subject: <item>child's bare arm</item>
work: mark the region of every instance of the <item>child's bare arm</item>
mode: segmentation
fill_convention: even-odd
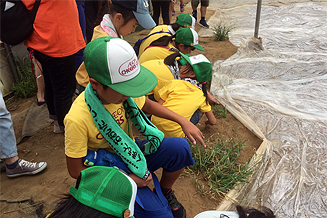
[[[146,98],[146,100],[142,110],[146,111],[146,112],[162,118],[168,119],[177,122],[181,126],[183,131],[188,138],[190,139],[193,144],[196,144],[196,139],[202,146],[206,147],[204,140],[203,142],[204,137],[202,133],[195,125],[185,118],[184,117],[177,114],[156,102],[150,100],[150,99]]]
[[[129,174],[128,176],[133,179],[135,183],[136,183],[138,188],[141,188],[147,186],[152,179],[152,174],[150,173],[147,179],[148,180],[144,180],[141,178],[132,173],[133,174]]]
[[[83,163],[82,158],[73,158],[66,156],[66,160],[68,171],[71,177],[77,179],[81,171],[87,168]]]
[[[160,98],[158,101],[158,104],[163,105],[163,104],[165,101],[164,100]]]
[[[212,111],[208,111],[210,112],[206,112],[205,114],[207,118],[206,122],[205,123],[205,124],[209,125],[207,124],[211,125],[215,125],[216,123],[216,119]]]
[[[208,90],[207,92],[207,96],[209,100],[210,101],[217,104],[221,104],[220,103]]]

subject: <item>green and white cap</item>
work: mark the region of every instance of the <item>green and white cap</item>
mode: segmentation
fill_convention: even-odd
[[[212,65],[208,59],[203,55],[201,54],[195,56],[187,55],[189,54],[184,54],[180,52],[181,56],[182,57],[178,60],[182,65],[186,65],[184,64],[189,63],[192,67],[195,73],[198,82],[202,83],[211,79],[212,77]]]
[[[148,69],[140,65],[134,50],[130,44],[121,38],[108,36],[95,39],[86,45],[84,52],[84,63],[89,77],[94,79],[103,84],[106,85],[119,93],[129,97],[139,97],[147,94],[152,91],[157,84],[158,81],[156,76]]]
[[[177,30],[176,33],[175,41],[182,44],[192,46],[197,49],[201,51],[204,51],[204,48],[200,45],[199,44],[198,35],[196,31],[190,28],[181,28]]]
[[[119,171],[119,169],[115,167],[101,166],[92,166],[80,172],[80,175],[74,187],[70,188],[69,192],[76,200],[85,205],[110,215],[127,218],[128,217],[134,217],[134,207],[137,190],[137,185],[130,177]]]
[[[195,29],[195,25],[196,21],[194,17],[187,13],[183,13],[179,15],[178,15],[175,23],[176,23],[183,27],[189,27],[193,29]]]

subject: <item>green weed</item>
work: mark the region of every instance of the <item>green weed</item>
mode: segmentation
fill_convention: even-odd
[[[217,24],[214,28],[214,39],[217,41],[223,41],[229,38],[228,37],[229,32],[234,28],[224,25],[226,24],[221,23]]]
[[[226,107],[224,107],[220,105],[215,105],[212,111],[214,112],[212,113],[216,116],[214,117],[222,117],[226,118],[227,116],[227,111]]]
[[[15,97],[22,98],[28,98],[34,96],[37,92],[37,87],[36,80],[33,75],[32,72],[31,67],[30,60],[27,56],[22,59],[16,62],[18,74],[20,79],[18,83],[13,84],[13,88],[12,89],[14,92]]]
[[[213,143],[212,146],[206,148],[199,146],[191,145],[191,152],[196,164],[187,168],[196,175],[201,175],[208,184],[206,192],[215,197],[223,197],[229,191],[233,189],[238,185],[248,183],[250,178],[256,170],[258,166],[258,163],[254,164],[250,164],[250,159],[243,165],[237,161],[243,146],[245,145],[246,141],[241,141],[232,137],[229,141],[218,139],[217,143]],[[196,183],[202,194],[205,192],[203,186],[199,186],[199,183],[195,177]]]

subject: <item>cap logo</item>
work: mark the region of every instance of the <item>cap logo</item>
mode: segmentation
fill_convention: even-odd
[[[139,71],[136,71],[140,68],[139,65],[139,63],[136,57],[134,55],[131,59],[123,63],[119,68],[119,74],[122,76],[130,76],[135,73]]]

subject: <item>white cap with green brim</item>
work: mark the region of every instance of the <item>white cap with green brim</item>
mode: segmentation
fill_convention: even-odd
[[[184,64],[189,63],[192,67],[194,71],[196,78],[199,81],[197,82],[203,83],[206,81],[207,81],[211,80],[212,76],[212,65],[208,59],[203,55],[201,54],[195,56],[187,55],[189,54],[184,54],[180,52],[181,56],[182,57],[178,60],[182,65],[186,65]]]
[[[121,38],[108,36],[95,39],[86,45],[84,52],[84,63],[88,74],[90,78],[93,78],[97,81],[111,88],[119,93],[129,97],[138,97],[143,96],[152,91],[157,84],[158,80],[156,76],[148,69],[140,65],[134,50],[130,44]]]

